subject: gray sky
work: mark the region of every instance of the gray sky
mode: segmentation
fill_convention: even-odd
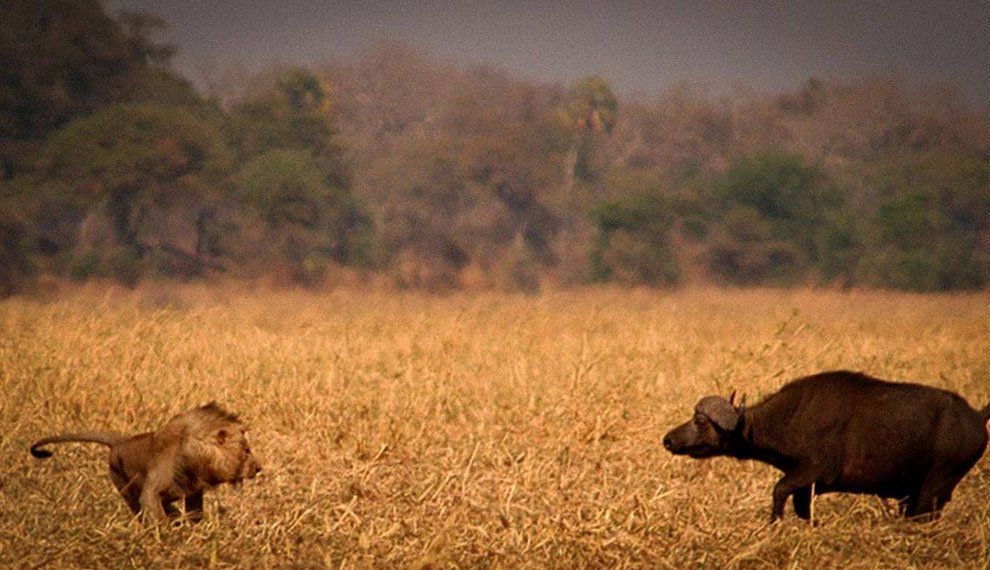
[[[914,79],[956,82],[975,103],[990,104],[990,0],[747,1],[592,1],[562,2],[501,0],[452,2],[432,0],[378,1],[252,0],[106,0],[110,13],[123,9],[150,11],[163,17],[171,27],[163,38],[180,48],[174,66],[188,78],[199,81],[203,68],[241,64],[253,71],[278,63],[317,63],[351,58],[383,40],[404,42],[426,54],[464,64],[489,63],[524,78],[563,83],[591,74],[603,76],[622,95],[652,96],[682,82],[700,84],[714,93],[726,93],[737,87],[773,92],[796,89],[809,77],[845,79],[877,73],[895,73]]]

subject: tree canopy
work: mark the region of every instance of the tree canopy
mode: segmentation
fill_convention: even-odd
[[[603,281],[661,288],[687,284],[868,286],[927,291],[987,288],[990,275],[990,115],[942,89],[882,76],[846,81],[809,80],[792,92],[711,97],[683,85],[646,101],[618,97],[607,80],[593,75],[562,85],[524,80],[488,66],[460,67],[428,57],[400,44],[382,44],[351,60],[308,66],[275,66],[227,83],[222,100],[200,94],[169,68],[177,48],[154,40],[167,23],[145,12],[107,15],[98,0],[2,0],[0,31],[0,295],[15,292],[43,273],[72,279],[111,278],[133,286],[143,279],[208,279],[219,274],[317,287],[345,276],[437,291],[463,287],[535,292],[545,284],[572,286]]]

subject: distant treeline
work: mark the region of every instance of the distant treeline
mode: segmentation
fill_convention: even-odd
[[[948,85],[918,85],[892,77],[826,82],[810,79],[795,92],[773,95],[745,93],[714,97],[685,86],[648,100],[620,101],[606,81],[590,76],[567,86],[529,82],[488,67],[458,67],[399,45],[382,45],[351,61],[212,77],[204,95],[168,68],[175,49],[152,39],[166,23],[149,14],[124,12],[111,19],[97,0],[6,0],[0,26],[0,295],[15,292],[47,274],[71,279],[108,278],[130,285],[153,279],[258,278],[317,287],[345,275],[436,291],[466,287],[532,292],[549,283],[567,287],[596,281],[670,287],[685,283],[856,286],[932,291],[986,288],[990,282],[990,112],[972,107]]]

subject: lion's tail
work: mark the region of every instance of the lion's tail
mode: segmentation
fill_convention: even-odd
[[[33,444],[30,449],[31,455],[37,458],[46,458],[51,456],[53,452],[40,447],[50,444],[68,442],[79,442],[98,443],[111,447],[124,438],[121,435],[107,432],[92,432],[88,433],[78,433],[62,434],[41,439]]]

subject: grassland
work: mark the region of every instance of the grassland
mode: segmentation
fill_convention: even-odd
[[[723,459],[700,461],[671,456],[658,444],[665,431],[686,419],[699,396],[737,390],[753,402],[795,376],[836,367],[956,389],[975,405],[990,401],[990,295],[920,296],[884,293],[791,291],[682,291],[670,293],[605,289],[524,297],[477,294],[435,298],[406,294],[336,292],[320,295],[187,288],[116,292],[80,291],[45,300],[9,299],[0,303],[0,564],[17,568],[822,568],[986,568],[990,563],[990,460],[984,458],[961,483],[940,521],[926,525],[896,519],[893,505],[869,496],[828,495],[815,500],[816,526],[798,520],[789,507],[782,523],[768,526],[771,486],[779,474],[767,465]],[[250,422],[252,443],[267,469],[239,490],[223,488],[207,496],[207,523],[150,529],[135,523],[109,482],[102,448],[66,444],[47,462],[30,458],[26,449],[35,436],[85,427],[123,431],[150,430],[181,410],[214,399],[225,403]]]

